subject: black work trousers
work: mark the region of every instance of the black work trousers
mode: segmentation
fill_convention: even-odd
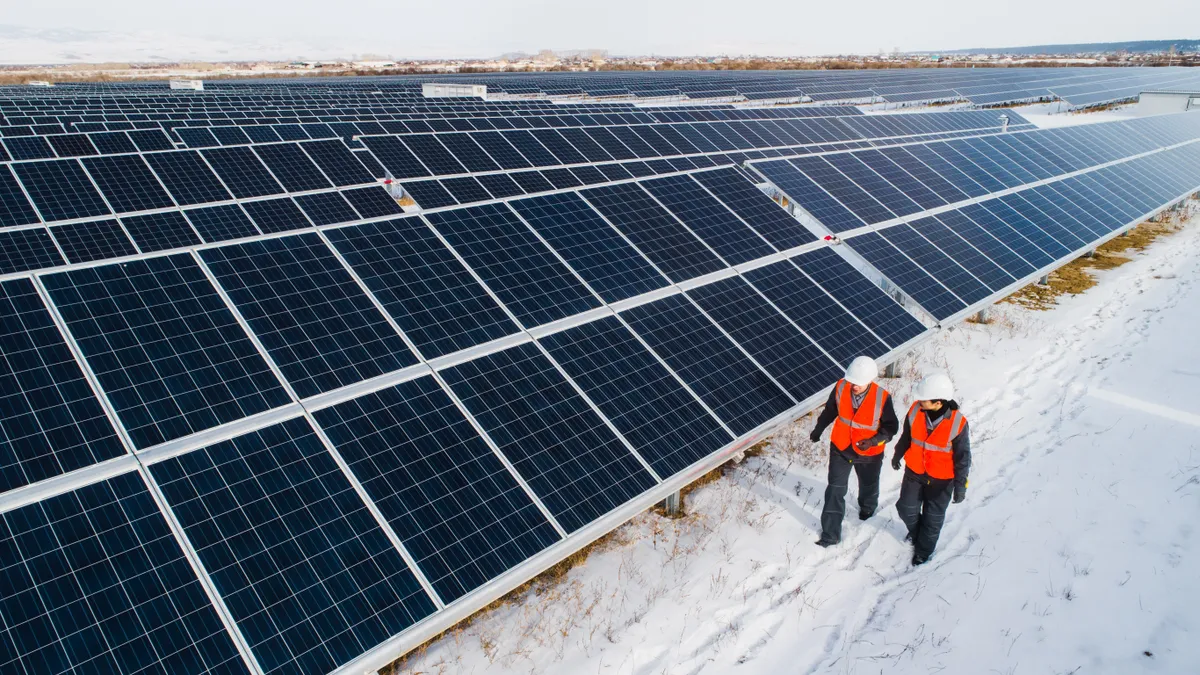
[[[914,557],[922,561],[927,560],[935,548],[944,522],[947,509],[953,495],[953,480],[942,480],[915,473],[905,467],[900,494],[896,506],[899,516],[906,526],[914,545]]]
[[[883,454],[868,456],[859,455],[851,449],[841,450],[831,443],[828,474],[828,482],[821,519],[822,533],[821,538],[825,541],[839,542],[841,538],[842,524],[845,512],[845,498],[848,488],[849,478],[852,471],[857,474],[859,483],[859,508],[862,513],[873,514],[878,505],[880,476]]]

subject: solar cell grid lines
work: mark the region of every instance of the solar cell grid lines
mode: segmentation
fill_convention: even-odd
[[[191,256],[184,254],[62,272],[41,279],[135,446],[144,448],[285,404],[289,399],[265,362]]]
[[[408,366],[417,362],[395,330],[316,233],[311,233],[202,250],[200,255],[298,395],[305,398]]]

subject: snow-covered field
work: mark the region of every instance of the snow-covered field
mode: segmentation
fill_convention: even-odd
[[[841,546],[826,550],[815,546],[824,481],[824,449],[808,442],[809,419],[778,436],[764,455],[747,459],[728,476],[691,494],[683,520],[643,513],[561,582],[483,615],[409,660],[403,673],[609,673],[620,674],[937,673],[1200,673],[1200,522],[1200,350],[1200,215],[1188,228],[1156,243],[1125,266],[1100,274],[1100,285],[1043,313],[1000,304],[990,325],[963,325],[939,337],[903,363],[904,378],[889,381],[902,413],[919,372],[934,366],[950,370],[973,430],[974,462],[967,502],[951,507],[938,551],[929,564],[914,570],[894,507],[900,475],[885,466],[880,514],[863,523],[850,513]]]

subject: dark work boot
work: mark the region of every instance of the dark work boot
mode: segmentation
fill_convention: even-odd
[[[928,561],[930,555],[914,552],[912,560],[912,566],[919,566],[923,564]]]
[[[863,521],[867,520],[874,515],[874,510],[870,511],[860,510],[859,517],[860,520]]]
[[[827,548],[834,545],[839,544],[838,540],[832,539],[823,535],[816,543],[823,548]]]

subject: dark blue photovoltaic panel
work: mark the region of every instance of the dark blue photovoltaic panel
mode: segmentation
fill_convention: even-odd
[[[1007,220],[999,215],[1001,210],[994,212],[978,204],[971,204],[962,208],[960,212],[1015,251],[1035,268],[1039,269],[1053,262],[1056,258],[1045,248],[1049,246],[1060,246],[1040,230],[1009,209],[1006,216],[1011,216]],[[1003,207],[997,200],[990,200],[992,207]]]
[[[368,171],[356,157],[341,141],[320,141],[298,144],[317,165],[334,185],[341,187],[353,185],[373,183],[375,177]]]
[[[310,227],[312,224],[291,198],[284,198],[247,202],[243,202],[243,208],[263,233],[277,233]]]
[[[530,194],[554,190],[554,186],[538,171],[529,171],[510,174],[510,176],[518,185],[525,192]]]
[[[496,198],[505,198],[524,194],[525,192],[509,175],[503,174],[489,174],[476,176],[480,183]]]
[[[427,358],[433,358],[515,333],[519,329],[484,289],[420,218],[412,217],[330,230],[326,232],[330,240],[409,338]]]
[[[734,169],[721,169],[692,174],[692,178],[703,185],[729,208],[779,250],[784,250],[816,241],[817,238],[757,187]]]
[[[824,226],[834,232],[840,232],[864,226],[865,222],[835,199],[786,160],[756,163],[752,166],[760,172],[801,208],[810,214]]]
[[[179,210],[138,216],[121,217],[121,223],[143,253],[192,246],[203,243]]]
[[[358,215],[338,192],[325,192],[313,194],[295,196],[294,200],[314,224],[320,226],[360,220]]]
[[[400,186],[406,195],[410,197],[423,209],[431,209],[457,205],[457,201],[439,180],[426,180],[424,181],[411,181],[400,183]]]
[[[150,470],[266,675],[304,675],[330,672],[434,612],[435,606],[307,421],[301,417],[151,465]]]
[[[478,172],[497,171],[502,168],[466,133],[439,134],[438,139],[468,171],[473,173]]]
[[[634,182],[583,190],[583,196],[652,260],[661,270],[675,281],[682,281],[725,268],[725,264],[709,248]]]
[[[403,210],[384,188],[377,186],[346,190],[341,193],[364,219],[390,216],[404,214]]]
[[[106,215],[110,213],[110,209],[96,190],[77,160],[55,160],[53,161],[20,163],[13,165],[13,169],[44,219],[48,222]]]
[[[957,235],[934,217],[926,217],[912,222],[908,225],[931,244],[936,243],[936,248],[986,286],[993,291],[1001,290],[1017,280],[965,240]],[[957,290],[960,286],[956,284],[953,288]]]
[[[64,260],[44,227],[35,228],[0,230],[0,273],[10,273],[51,267],[64,264]]]
[[[967,304],[972,304],[987,297],[992,290],[972,275],[963,267],[939,248],[921,236],[908,225],[901,225],[896,227],[884,229],[880,232],[881,236],[910,258],[919,266]]]
[[[161,150],[170,150],[174,148],[173,143],[161,129],[144,129],[140,130],[131,130],[126,133],[141,152],[149,152]]]
[[[278,181],[280,181],[288,192],[298,192],[332,187],[330,182],[295,142],[254,146],[254,151]]]
[[[541,171],[542,176],[552,184],[555,190],[560,190],[580,186],[584,184],[568,169],[546,169]]]
[[[399,179],[426,177],[431,175],[430,171],[424,167],[416,157],[398,138],[390,136],[368,136],[361,139],[363,143],[374,155],[390,174],[392,178]]]
[[[524,169],[533,166],[512,144],[507,141],[504,135],[498,132],[483,132],[471,134],[472,140],[476,141],[500,167],[507,170]]]
[[[954,203],[968,199],[968,195],[932,169],[903,147],[892,147],[879,150],[882,154],[906,171],[947,203]]]
[[[529,132],[558,159],[557,165],[586,164],[589,160],[564,139],[555,129],[539,129]]]
[[[436,136],[428,134],[403,135],[401,139],[409,149],[433,175],[438,176],[468,173],[467,171],[438,140]]]
[[[514,147],[535,167],[546,167],[555,166],[563,164],[537,140],[529,131],[520,130],[501,132],[505,139]]]
[[[138,251],[117,221],[109,220],[85,222],[51,227],[50,231],[60,247],[67,257],[69,262],[78,263],[117,257],[136,255]]]
[[[298,235],[201,250],[203,259],[298,395],[303,399],[408,366],[417,362],[398,334],[316,233]]]
[[[0,493],[122,455],[125,451],[104,411],[31,282],[25,278],[0,283],[0,411]]]
[[[938,320],[942,320],[967,307],[963,302],[876,232],[869,232],[849,240],[845,243],[865,258],[896,286],[911,297]]]
[[[183,673],[202,675],[248,675],[249,671],[142,479],[134,471],[23,507],[0,515],[0,575],[0,615],[4,619],[0,634],[0,672],[45,675]]]
[[[3,142],[13,159],[20,160],[54,158],[56,155],[44,136],[29,136],[25,137],[4,137]]]
[[[450,603],[561,539],[556,531],[470,423],[432,377],[427,376],[314,412],[316,419],[442,599]]]
[[[902,216],[914,214],[925,209],[900,189],[889,182],[864,163],[858,160],[853,153],[827,155],[822,158],[852,181],[885,207],[891,216]]]
[[[813,340],[824,349],[842,366],[848,366],[850,361],[860,355],[878,357],[888,352],[888,347],[875,336],[849,312],[788,261],[783,261],[744,273],[744,277],[794,322]]]
[[[701,186],[686,175],[678,175],[641,182],[641,185],[715,251],[731,266],[769,255],[775,252],[769,244]]]
[[[283,189],[249,147],[228,147],[207,149],[200,152],[237,198],[247,198],[284,193]]]
[[[40,219],[24,194],[8,166],[0,164],[0,227],[39,223]]]
[[[158,176],[179,205],[188,205],[229,200],[233,198],[217,177],[197,152],[192,151],[184,152],[158,153],[143,156]]]
[[[490,204],[428,214],[429,220],[525,326],[540,325],[597,307],[602,305],[556,256],[503,204]]]
[[[1061,259],[1084,244],[1080,239],[1048,215],[1037,208],[1031,203],[1022,198],[1021,193],[1013,193],[999,198],[981,203],[985,208],[994,212],[1007,222],[1017,227],[1012,219],[1026,225],[1030,232],[1040,231],[1043,235],[1035,241]],[[1021,229],[1023,235],[1027,229]]]
[[[1009,275],[1013,280],[1022,278],[1035,272],[1036,268],[1024,259],[1008,241],[999,239],[991,234],[961,211],[957,210],[941,213],[935,216],[936,220],[966,241]],[[1009,230],[1010,234],[1006,239],[1021,239],[1016,233]]]
[[[735,276],[688,291],[688,295],[737,342],[782,386],[798,401],[804,400],[837,380],[843,373],[842,369],[742,278]]]
[[[137,448],[141,449],[288,403],[288,396],[190,254],[180,254],[51,274],[41,279]]]
[[[901,192],[903,196],[916,203],[922,209],[930,209],[945,205],[946,201],[931,190],[881,152],[877,150],[864,150],[851,155],[864,163]]]
[[[176,205],[143,160],[138,155],[124,155],[111,157],[91,157],[81,160],[89,173],[116,213],[122,213],[172,207]]]
[[[183,211],[185,215],[205,241],[209,243],[259,235],[260,232],[237,203],[189,210]]]
[[[796,265],[865,324],[888,345],[895,348],[922,334],[926,330],[925,326],[830,248],[821,248],[791,259]]]
[[[554,358],[661,477],[669,477],[731,442],[733,438],[717,421],[634,336],[616,317],[609,317],[544,337],[541,341]]]
[[[444,179],[439,182],[449,191],[460,204],[465,204],[492,200],[492,197],[474,177],[468,176],[464,177]]]
[[[635,331],[738,436],[742,435],[793,406],[793,400],[781,389],[683,295],[676,295],[625,311],[622,315]]]
[[[516,200],[509,203],[580,275],[606,302],[614,302],[667,286],[668,281],[615,230],[575,193],[564,193]]]
[[[807,156],[793,159],[789,162],[863,221],[869,224],[885,221],[895,217],[893,213],[849,177],[839,171],[822,156]]]

